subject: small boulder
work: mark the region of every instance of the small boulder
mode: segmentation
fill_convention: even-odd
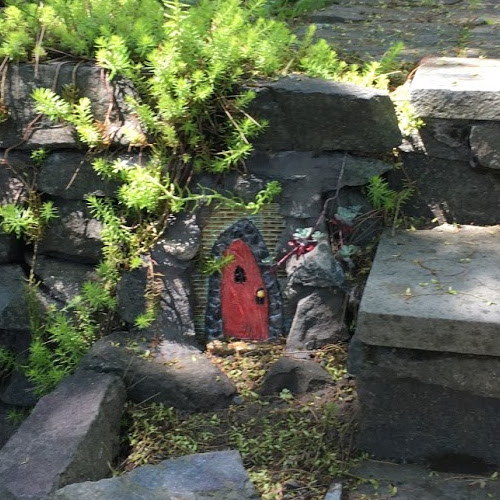
[[[114,373],[122,377],[126,384],[129,399],[136,402],[151,401],[190,411],[207,411],[228,406],[236,394],[236,389],[233,383],[198,349],[168,341],[152,336],[122,332],[118,332],[99,340],[81,362],[83,368],[100,372]]]
[[[288,260],[286,265],[286,269],[289,285],[301,285],[311,287],[326,288],[343,286],[345,279],[345,274],[341,264],[335,259],[327,242],[320,242],[313,250],[297,258],[293,257]]]
[[[348,340],[346,328],[344,321],[345,301],[344,293],[337,289],[322,288],[314,290],[298,302],[295,314],[287,340],[286,351],[296,351],[316,349],[320,348],[327,344],[335,343]]]
[[[283,389],[287,389],[294,394],[301,394],[319,389],[325,385],[333,383],[331,375],[315,361],[303,359],[296,359],[288,357],[283,357],[271,366],[263,381],[260,391],[261,395],[268,395],[279,394]]]
[[[125,393],[122,381],[112,375],[80,371],[66,379],[51,393],[40,400],[30,415],[21,425],[17,431],[0,451],[0,484],[24,500],[39,500],[57,489],[74,482],[99,479],[110,474],[109,465],[118,453],[118,437],[122,411],[125,400]]]
[[[258,496],[243,465],[242,459],[238,451],[226,451],[203,453],[166,460],[158,464],[139,467],[121,476],[92,483],[88,482],[70,485],[57,491],[50,500],[136,500],[140,499],[149,500],[257,500]]]
[[[92,217],[89,207],[84,201],[68,200],[60,200],[56,203],[58,210],[58,218],[51,222],[45,232],[44,237],[39,246],[40,254],[58,257],[62,259],[94,264],[100,261],[102,248],[101,235],[102,223]]]

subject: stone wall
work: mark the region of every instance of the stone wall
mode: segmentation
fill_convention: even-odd
[[[405,208],[406,214],[429,219],[436,218],[439,223],[496,224],[500,221],[500,91],[498,76],[500,69],[500,60],[447,58],[425,59],[417,71],[410,87],[410,99],[415,111],[425,123],[401,148],[404,171],[400,170],[391,176],[396,186],[404,177],[413,182],[417,193]]]

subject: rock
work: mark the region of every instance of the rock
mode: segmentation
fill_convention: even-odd
[[[292,256],[286,263],[286,269],[289,285],[300,285],[310,287],[326,288],[343,286],[345,279],[345,274],[341,264],[335,259],[327,242],[320,242],[313,250],[297,258]]]
[[[268,395],[279,394],[283,389],[287,389],[295,395],[311,392],[333,382],[331,375],[315,361],[303,359],[294,359],[287,357],[282,357],[271,366],[262,383],[260,391],[261,395]]]
[[[468,161],[471,157],[471,152],[469,146],[469,138],[471,130],[471,123],[465,120],[457,120],[426,118],[424,125],[416,131],[416,135],[412,136],[413,140],[413,149],[406,149],[407,152],[420,152],[432,157],[458,161]]]
[[[4,445],[16,431],[20,424],[11,420],[9,417],[9,412],[15,407],[0,402],[0,450]],[[5,492],[2,489],[2,485],[0,485],[0,498],[4,500],[4,496],[1,495]],[[5,496],[6,499],[10,497]]]
[[[31,338],[31,334],[29,330],[17,330],[13,329],[9,330],[0,330],[0,346],[4,347],[17,355],[21,355],[25,354],[28,349],[30,345]]]
[[[497,76],[500,69],[500,61],[495,59],[463,58],[425,58],[416,72],[411,85],[411,102],[417,114],[422,117],[468,120],[500,120],[500,83]]]
[[[236,389],[226,376],[197,349],[156,338],[138,334],[120,332],[108,336],[98,341],[82,361],[81,366],[86,369],[117,374],[123,377],[127,387],[128,397],[135,402],[141,402],[147,400],[190,411],[206,411],[228,406],[236,393]]]
[[[121,415],[125,399],[125,394],[122,383],[116,376],[80,371],[66,379],[51,393],[40,400],[32,412],[0,452],[0,483],[23,500],[40,499],[59,488],[74,482],[99,479],[110,474],[109,466],[118,451],[118,437]]]
[[[34,407],[40,398],[34,392],[34,386],[22,372],[14,371],[11,375],[4,389],[0,393],[0,399],[4,404],[26,407]]]
[[[21,240],[17,238],[11,234],[6,234],[0,229],[0,264],[3,264],[15,262],[21,260],[22,256],[22,244]]]
[[[278,153],[269,153],[257,152],[250,157],[247,162],[247,167],[250,172],[262,179],[279,181],[283,188],[282,193],[279,198],[280,210],[283,216],[289,216],[302,219],[317,218],[321,211],[323,203],[322,194],[347,186],[361,186],[367,184],[370,178],[376,175],[380,175],[392,169],[392,165],[379,160],[362,157],[358,157],[345,153],[319,153],[286,151]]]
[[[2,486],[0,486],[0,498],[2,498],[2,500],[20,500],[19,498],[9,491]]]
[[[414,186],[414,194],[403,206],[402,211],[407,215],[429,219],[435,218],[440,222],[483,225],[497,224],[500,219],[500,184],[498,180],[498,171],[491,169],[472,168],[468,162],[446,160],[438,158],[431,158],[417,154],[403,154],[404,179],[400,172],[393,171],[389,175],[391,187],[398,190],[402,188],[405,179],[411,181]]]
[[[451,456],[469,457],[487,464],[500,464],[500,423],[498,417],[500,410],[500,398],[484,398],[471,393],[453,390],[437,385],[425,384],[410,378],[395,378],[392,371],[373,369],[368,377],[357,377],[356,383],[360,406],[360,430],[357,442],[358,449],[365,451],[378,458],[417,462],[442,459]]]
[[[269,120],[269,127],[255,141],[257,147],[265,150],[328,151],[341,150],[371,152],[387,152],[401,143],[401,137],[393,105],[386,92],[362,87],[353,84],[341,83],[298,75],[291,75],[274,82],[264,82],[253,88],[257,95],[249,107],[249,112],[258,118]]]
[[[341,483],[333,483],[330,487],[324,499],[325,500],[342,500],[342,493],[343,489]]]
[[[388,347],[368,345],[360,341],[356,334],[349,344],[349,361],[348,368],[350,374],[369,378],[383,371],[391,374],[391,378],[410,378],[425,384],[441,386],[450,389],[483,397],[500,398],[500,389],[497,382],[500,378],[500,358],[493,356],[479,356],[409,349],[395,349]]]
[[[58,218],[53,221],[46,230],[42,241],[39,246],[40,254],[56,257],[81,263],[95,264],[100,261],[102,248],[101,235],[102,223],[93,218],[86,203],[82,201],[60,200],[56,203],[58,210]]]
[[[363,498],[371,498],[376,495],[397,500],[486,500],[490,498],[498,498],[500,494],[500,488],[497,481],[488,481],[490,474],[483,475],[472,472],[448,472],[442,471],[430,473],[428,465],[400,464],[370,460],[365,460],[351,470],[351,473],[357,477],[365,479],[348,495],[348,500],[355,500]],[[475,477],[475,481],[471,481],[470,474]]]
[[[498,341],[498,326],[500,322],[500,227],[452,226],[445,225],[434,229],[399,233],[393,238],[387,231],[381,240],[362,298],[358,316],[356,334],[363,343],[401,348],[492,356],[500,356],[500,345]]]
[[[258,496],[243,466],[242,458],[237,451],[229,451],[212,452],[186,456],[163,461],[156,465],[148,465],[136,468],[132,471],[121,476],[92,483],[89,482],[67,486],[56,493],[50,500],[136,500],[140,499],[157,500],[204,500],[209,498],[216,500],[257,500]]]
[[[164,261],[166,255],[173,257],[181,261],[187,261],[191,260],[197,255],[201,241],[201,231],[197,221],[196,214],[190,213],[185,213],[177,215],[168,227],[165,236],[157,242],[152,251],[152,258],[159,264],[165,263]]]
[[[20,265],[4,265],[0,267],[0,330],[29,330],[30,326],[28,312],[25,294],[25,287],[27,284],[27,278]]]
[[[107,116],[110,99],[113,99],[114,106],[107,129],[113,142],[119,143],[125,127],[138,128],[135,120],[131,117],[123,119],[128,107],[125,103],[125,96],[134,96],[134,91],[128,82],[118,79],[106,84],[101,77],[101,69],[94,65],[86,64],[82,65],[53,63],[35,65],[27,64],[9,64],[6,74],[4,91],[5,103],[9,112],[9,119],[0,125],[0,148],[8,148],[14,146],[18,149],[34,149],[43,147],[48,149],[75,148],[78,144],[72,127],[52,123],[43,117],[32,130],[25,142],[20,141],[29,124],[37,115],[34,108],[34,102],[31,95],[35,88],[51,88],[55,85],[55,93],[60,94],[64,85],[72,84],[74,77],[81,97],[88,97],[91,101],[92,111],[96,120],[104,122]]]
[[[159,298],[155,322],[147,329],[162,338],[183,343],[195,344],[196,340],[192,315],[191,290],[188,271],[185,263],[169,258],[170,265],[166,265],[167,260],[160,261],[160,265],[154,266],[155,278],[155,288]],[[151,279],[148,275],[148,269],[145,267],[124,273],[118,287],[118,308],[121,318],[125,321],[133,325],[137,317],[146,312],[146,304],[145,295],[148,289],[148,283]]]
[[[73,299],[79,293],[84,282],[95,280],[96,276],[94,266],[65,261],[41,255],[37,257],[35,265],[35,273],[36,277],[46,288],[50,292],[51,297],[61,302],[66,303]]]
[[[476,160],[480,166],[497,170],[500,169],[500,123],[485,123],[472,126],[470,137],[470,146]]]
[[[103,180],[93,168],[88,156],[82,153],[63,151],[65,152],[55,151],[43,162],[38,179],[38,187],[41,192],[66,199],[77,200],[83,200],[90,195],[114,197],[119,186],[119,182],[112,182]],[[131,164],[135,163],[138,159],[137,155],[135,156],[129,155],[122,158],[121,156],[115,159],[121,159]]]
[[[286,351],[295,351],[317,349],[329,344],[348,340],[346,327],[344,320],[344,295],[339,289],[324,288],[313,291],[305,297],[299,300],[286,344]]]
[[[23,184],[16,174],[23,175],[28,175],[33,166],[28,154],[15,151],[10,153],[6,160],[4,151],[0,150],[0,205],[15,203],[23,198],[25,194],[25,188]],[[9,164],[1,163],[5,161]]]
[[[367,20],[366,9],[357,9],[349,7],[343,7],[338,5],[334,5],[314,12],[311,17],[311,22],[316,23],[330,24],[337,23],[344,23],[361,22]]]

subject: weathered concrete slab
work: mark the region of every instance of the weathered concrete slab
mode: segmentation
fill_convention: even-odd
[[[432,230],[399,233],[394,238],[387,233],[382,237],[360,306],[357,331],[358,337],[363,343],[393,347],[496,356],[500,356],[500,226],[485,227],[444,225]]]
[[[0,452],[0,484],[23,500],[40,500],[60,487],[80,481],[101,479],[110,473],[109,465],[115,457],[118,450],[118,438],[121,414],[125,399],[125,391],[122,383],[117,376],[80,371],[62,382],[53,392],[41,399],[31,414]]]
[[[166,460],[157,465],[148,465],[138,468],[127,474],[110,479],[105,479],[94,483],[90,482],[70,485],[56,492],[51,500],[137,500],[141,499],[158,500],[257,500],[258,496],[243,466],[242,459],[238,451],[227,451],[198,454]]]
[[[410,100],[417,114],[423,117],[457,119],[486,120],[500,120],[500,59],[450,58],[429,58],[424,60],[416,73],[410,88]]]
[[[393,463],[367,460],[350,471],[353,475],[369,480],[375,480],[376,483],[365,482],[347,495],[347,500],[360,500],[368,498],[390,498],[394,500],[486,500],[494,498],[500,498],[500,484],[496,481],[490,481],[488,476],[481,477],[476,475],[459,475],[452,473],[437,472],[432,473],[427,467],[418,465],[397,464]]]

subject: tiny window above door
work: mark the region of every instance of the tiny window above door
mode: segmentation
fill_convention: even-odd
[[[241,266],[237,266],[234,271],[234,281],[237,283],[244,283],[247,281],[246,274],[244,270]]]

